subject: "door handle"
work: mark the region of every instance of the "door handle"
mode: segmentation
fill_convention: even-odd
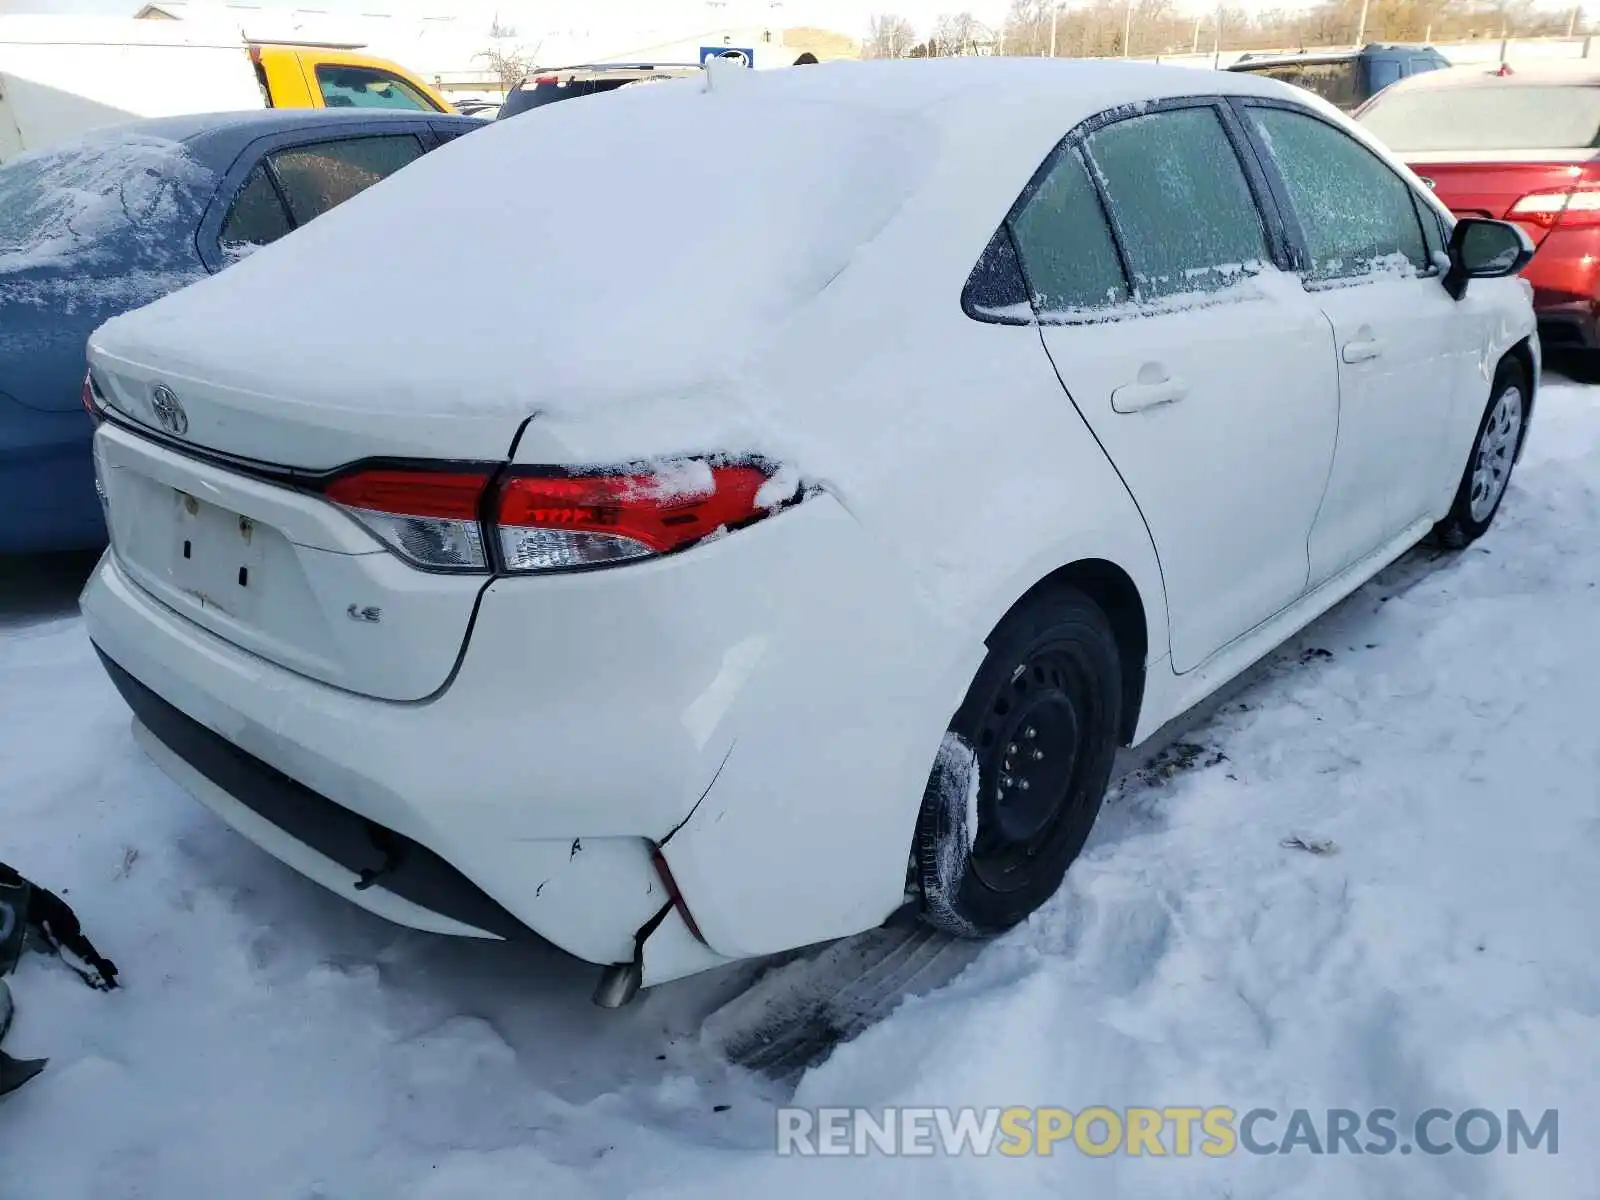
[[[1128,384],[1114,390],[1111,397],[1113,411],[1121,413],[1134,413],[1179,402],[1188,395],[1188,386],[1180,377],[1171,377],[1157,382]]]
[[[1342,358],[1345,363],[1353,364],[1369,361],[1380,357],[1384,349],[1383,340],[1375,338],[1353,340],[1345,344],[1342,351]]]

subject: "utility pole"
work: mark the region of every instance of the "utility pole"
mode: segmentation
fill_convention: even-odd
[[[1197,16],[1194,29],[1191,53],[1198,54],[1198,45],[1203,18],[1203,16]]]
[[[1059,4],[1052,2],[1050,11],[1051,15],[1049,46],[1049,57],[1053,58],[1057,57],[1057,29],[1059,14]]]
[[[1122,57],[1129,57],[1129,46],[1131,35],[1131,24],[1134,4],[1134,0],[1127,0],[1125,15],[1124,37],[1122,47]]]
[[[1362,0],[1357,32],[1354,45],[1359,48],[1365,45],[1365,33],[1368,14],[1368,0]]]
[[[1221,0],[1219,0],[1216,12],[1216,27],[1214,33],[1214,69],[1220,69],[1220,59],[1223,19],[1223,8]]]

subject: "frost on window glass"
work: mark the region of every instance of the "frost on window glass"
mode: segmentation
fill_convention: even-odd
[[[1311,260],[1308,277],[1321,280],[1354,278],[1378,272],[1409,274],[1428,269],[1432,265],[1409,187],[1376,156],[1350,136],[1311,116],[1283,109],[1255,108],[1250,113],[1277,164],[1307,242]]]
[[[110,257],[131,263],[168,258],[171,227],[192,220],[198,225],[199,212],[215,183],[214,176],[191,157],[183,144],[164,139],[115,131],[90,135],[80,142],[17,156],[0,168],[0,274],[69,259],[80,261]]]
[[[1092,182],[1076,152],[1064,153],[1012,225],[1033,294],[1034,303],[1041,313],[1070,313],[1097,309],[1127,301],[1130,295],[1124,272]]]
[[[964,293],[964,305],[969,313],[981,319],[1015,324],[1031,322],[1034,317],[1011,238],[1003,225],[995,233],[969,277]]]
[[[254,249],[269,244],[291,231],[288,217],[268,176],[264,165],[258,164],[251,173],[235,199],[222,228],[219,239],[225,258],[231,263],[245,256]]]
[[[1216,291],[1260,270],[1269,255],[1264,228],[1241,166],[1216,112],[1208,106],[1167,111],[1117,122],[1093,134],[1088,141],[1089,156],[1101,178],[1115,215],[1139,300]]]
[[[422,145],[414,135],[406,134],[345,139],[279,151],[271,157],[295,224],[305,223],[362,192],[423,155]]]

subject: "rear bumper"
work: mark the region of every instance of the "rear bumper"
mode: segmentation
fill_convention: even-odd
[[[1546,347],[1568,347],[1592,349],[1600,346],[1600,230],[1565,231],[1558,229],[1547,235],[1522,275],[1534,287],[1534,305],[1542,341]]]
[[[1550,303],[1535,308],[1541,342],[1545,350],[1568,349],[1600,349],[1600,306],[1588,301]]]
[[[527,929],[455,869],[424,846],[344,809],[242,750],[178,710],[99,651],[102,664],[134,714],[141,743],[169,774],[180,775],[186,788],[231,825],[297,869],[379,915],[431,931],[466,936],[511,939],[527,935]]]
[[[353,875],[371,862],[368,822],[394,834],[515,920],[577,957],[600,965],[642,960],[647,986],[738,958],[842,936],[878,924],[901,905],[915,812],[943,730],[982,651],[936,623],[844,509],[824,495],[735,535],[650,564],[543,579],[499,579],[488,587],[454,681],[427,702],[376,701],[298,675],[247,653],[166,607],[132,581],[109,551],[85,590],[81,609],[95,646],[131,682],[142,722],[173,755],[157,764],[269,851],[357,902],[372,902],[384,883],[354,895]],[[433,916],[383,914],[423,928],[501,933],[504,924],[480,903],[440,898],[396,877],[391,893]],[[672,908],[653,857],[659,847],[701,936]],[[297,824],[307,807],[324,814],[310,827]]]
[[[0,394],[0,521],[0,553],[24,553],[91,548],[105,543],[105,521],[95,489],[91,449],[93,426],[88,414],[80,410],[62,412],[33,410]]]

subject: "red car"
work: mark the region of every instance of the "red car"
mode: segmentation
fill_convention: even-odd
[[[1569,64],[1478,66],[1435,71],[1402,80],[1370,99],[1355,116],[1413,168],[1458,217],[1491,217],[1514,221],[1528,233],[1538,250],[1522,274],[1533,286],[1541,339],[1546,349],[1600,350],[1600,63],[1574,62]],[[1600,368],[1600,353],[1591,362]]]

